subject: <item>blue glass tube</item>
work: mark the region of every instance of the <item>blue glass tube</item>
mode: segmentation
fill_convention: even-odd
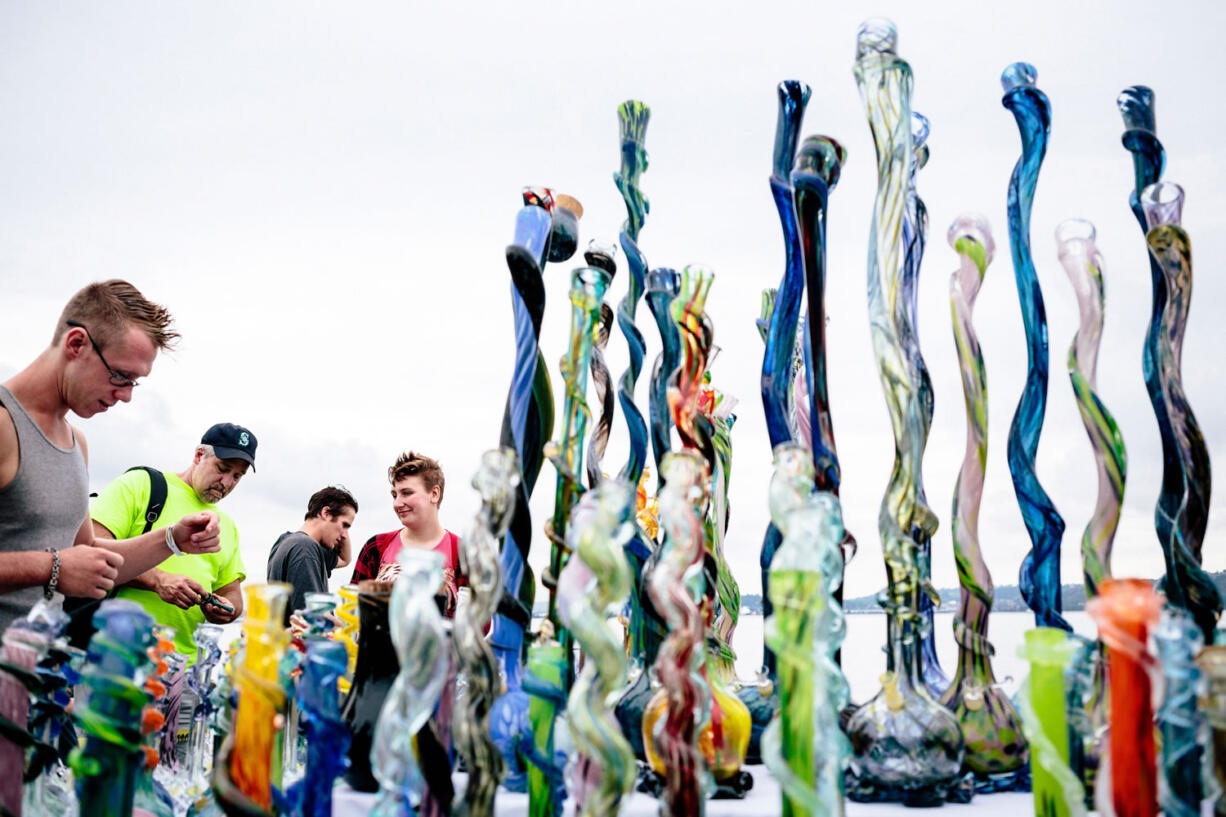
[[[761,377],[761,389],[768,434],[772,448],[792,440],[787,418],[787,398],[798,323],[805,283],[805,272],[791,179],[803,116],[811,91],[809,85],[796,80],[786,80],[777,85],[778,111],[770,186],[782,229],[785,254],[784,274],[776,294],[767,332]],[[783,538],[773,523],[768,523],[760,553],[763,611],[765,617],[771,617],[772,608],[768,593],[770,564]],[[775,671],[775,655],[763,640],[763,667],[772,678]]]
[[[655,361],[649,386],[649,413],[651,420],[651,438],[657,476],[659,478],[663,457],[670,451],[672,422],[667,399],[667,379],[678,365],[680,352],[680,339],[676,325],[671,318],[669,306],[680,290],[680,273],[674,269],[661,267],[651,270],[647,278],[646,300],[657,325],[661,340],[661,349]]]
[[[335,779],[342,774],[347,764],[348,747],[351,739],[348,727],[342,717],[336,690],[337,679],[344,674],[347,666],[347,653],[343,644],[323,636],[307,638],[303,673],[297,689],[303,729],[307,737],[306,774],[296,786],[301,786],[301,814],[305,817],[330,817],[332,813],[332,792]],[[298,803],[297,794],[289,799]]]
[[[500,611],[493,618],[490,638],[507,690],[495,703],[491,713],[491,731],[507,762],[506,788],[513,791],[526,790],[526,773],[514,747],[522,734],[529,734],[527,694],[523,691],[522,657],[524,630],[530,621],[535,585],[527,560],[532,538],[532,524],[529,501],[543,462],[543,444],[552,435],[553,403],[548,373],[539,349],[539,335],[545,304],[545,291],[541,272],[551,227],[551,216],[538,197],[525,192],[525,205],[517,215],[514,242],[506,248],[506,257],[512,280],[511,295],[515,326],[515,363],[501,435],[502,444],[515,448],[522,469],[513,516],[502,549],[500,561],[505,599],[519,599],[519,615],[513,618]]]
[[[1020,62],[1009,65],[1002,74],[1003,105],[1013,113],[1021,135],[1022,152],[1010,178],[1007,207],[1011,252],[1027,340],[1028,370],[1024,390],[1015,413],[1008,438],[1007,454],[1015,491],[1033,548],[1023,560],[1018,587],[1036,618],[1036,626],[1072,630],[1061,614],[1059,557],[1065,523],[1039,482],[1034,463],[1045,414],[1049,368],[1047,328],[1044,304],[1030,249],[1030,217],[1040,167],[1045,155],[1050,130],[1051,106],[1047,96],[1035,86],[1036,72],[1032,65]]]
[[[618,238],[626,256],[629,273],[629,287],[617,310],[617,323],[628,344],[629,364],[619,381],[618,400],[627,424],[629,447],[628,458],[618,477],[637,486],[645,463],[648,433],[646,421],[634,401],[634,393],[645,353],[645,344],[642,334],[635,324],[637,305],[643,295],[648,265],[637,245],[638,235],[649,209],[648,201],[639,188],[639,179],[649,164],[643,144],[651,110],[643,102],[627,101],[618,107],[621,141],[621,166],[613,178],[626,204],[627,218]]]
[[[1159,625],[1152,635],[1165,682],[1162,702],[1155,719],[1162,735],[1159,771],[1165,785],[1160,787],[1159,799],[1163,814],[1169,817],[1195,817],[1199,815],[1204,793],[1202,777],[1207,727],[1205,716],[1198,710],[1197,691],[1202,685],[1202,673],[1194,658],[1203,644],[1199,627],[1189,611],[1169,605],[1163,612]]]

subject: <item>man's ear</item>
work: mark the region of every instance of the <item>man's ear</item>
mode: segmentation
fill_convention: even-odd
[[[330,510],[326,505],[320,511],[318,518],[324,521],[331,521],[334,517]]]

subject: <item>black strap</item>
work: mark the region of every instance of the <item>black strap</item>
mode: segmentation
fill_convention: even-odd
[[[144,470],[148,475],[150,480],[150,495],[145,514],[145,523],[141,534],[149,532],[160,516],[167,500],[168,492],[168,485],[164,474],[159,470],[150,466],[134,466],[126,471]]]

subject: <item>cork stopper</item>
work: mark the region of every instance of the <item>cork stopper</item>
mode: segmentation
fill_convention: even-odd
[[[581,219],[584,211],[583,207],[579,201],[573,197],[566,194],[555,194],[555,206],[565,208],[574,214],[577,219]]]

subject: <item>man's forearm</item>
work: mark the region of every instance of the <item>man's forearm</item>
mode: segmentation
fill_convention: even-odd
[[[143,572],[124,581],[123,576],[123,572],[121,569],[121,574],[120,583],[130,587],[156,592],[159,578],[164,572],[156,568],[151,568]]]
[[[0,594],[12,592],[26,588],[46,585],[50,578],[53,558],[51,554],[43,551],[20,551],[7,554],[0,571]]]

